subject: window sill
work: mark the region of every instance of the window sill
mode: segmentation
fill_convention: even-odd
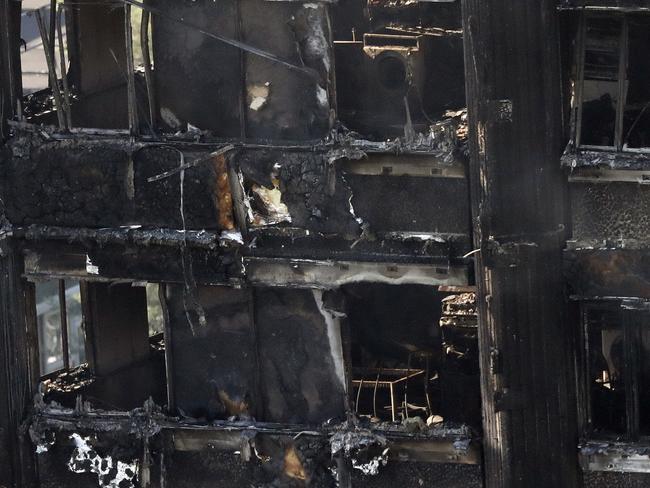
[[[615,472],[644,473],[650,473],[650,439],[646,439],[635,442],[630,442],[589,440],[581,442],[579,446],[579,457],[581,466],[584,471]]]

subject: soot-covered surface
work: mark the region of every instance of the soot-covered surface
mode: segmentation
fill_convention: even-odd
[[[650,190],[647,186],[634,183],[615,182],[611,183],[571,184],[571,193],[573,234],[575,239],[630,239],[647,240],[650,233]]]

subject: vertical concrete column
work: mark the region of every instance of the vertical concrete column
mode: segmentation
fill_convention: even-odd
[[[564,241],[565,178],[560,169],[559,160],[562,148],[562,123],[557,19],[554,0],[463,0],[467,92],[469,109],[471,155],[470,172],[475,240],[479,311],[479,335],[484,435],[485,485],[489,487],[579,487],[573,373],[570,337],[565,318],[566,310],[563,288],[561,253]]]
[[[29,294],[29,286],[22,276],[22,257],[14,242],[9,239],[0,240],[0,486],[13,487],[21,487],[34,486],[36,475],[33,446],[29,442],[27,433],[21,430],[21,426],[26,418],[33,401],[33,396],[38,378],[37,338],[32,328],[28,327],[26,302]]]

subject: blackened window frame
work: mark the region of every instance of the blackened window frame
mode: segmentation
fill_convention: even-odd
[[[583,438],[589,440],[621,440],[632,442],[650,438],[650,432],[642,433],[640,423],[641,404],[639,394],[641,385],[640,376],[642,365],[641,334],[642,328],[650,327],[650,303],[633,299],[611,298],[613,299],[587,299],[579,301],[579,328],[578,351],[576,356],[577,374],[577,399],[580,433]],[[593,419],[591,390],[589,328],[591,324],[589,314],[595,311],[604,311],[615,312],[623,333],[625,401],[625,414],[626,418],[624,434],[603,430],[598,431]]]
[[[636,14],[618,11],[606,13],[590,11],[582,11],[578,22],[579,26],[576,38],[575,63],[575,78],[573,115],[574,119],[572,137],[575,147],[580,150],[625,153],[650,154],[650,142],[644,146],[638,147],[629,147],[626,142],[625,123],[624,118],[628,100],[630,60],[630,26],[631,18]],[[594,19],[609,19],[613,22],[619,21],[621,25],[618,49],[619,51],[617,85],[617,97],[613,145],[582,144],[582,138],[585,73],[585,61],[588,44],[587,39],[587,27],[589,20]],[[637,14],[650,18],[646,14]],[[647,104],[650,106],[650,99]]]
[[[69,327],[67,311],[66,286],[64,278],[52,278],[52,280],[57,282],[57,288],[59,312],[61,341],[62,367],[44,374],[41,362],[41,356],[42,352],[40,346],[43,342],[40,336],[40,330],[38,331],[39,341],[39,378],[43,380],[55,377],[72,369],[70,362],[69,335]],[[35,310],[36,304],[34,299],[34,319],[36,322],[36,315]],[[81,299],[83,304],[83,291]],[[35,294],[35,287],[32,292]],[[80,282],[80,292],[82,287]]]

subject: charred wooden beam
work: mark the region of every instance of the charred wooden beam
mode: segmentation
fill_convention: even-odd
[[[560,167],[562,122],[558,47],[556,42],[557,24],[555,1],[523,2],[516,0],[463,0],[467,92],[469,101],[472,211],[475,224],[476,269],[478,289],[479,337],[484,428],[485,487],[570,487],[581,486],[575,446],[577,437],[573,393],[572,364],[569,339],[565,327],[561,256],[563,238],[564,180]]]

